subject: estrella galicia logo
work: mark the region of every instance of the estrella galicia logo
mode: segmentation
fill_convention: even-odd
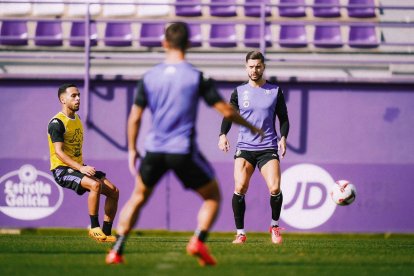
[[[56,184],[52,176],[47,173],[37,170],[34,166],[27,164],[22,166],[19,170],[9,172],[0,177],[0,211],[10,217],[21,220],[37,220],[49,216],[59,208],[63,201],[63,190],[60,186]]]
[[[336,208],[336,204],[329,198],[329,191],[334,182],[334,180],[328,172],[321,167],[311,164],[301,164],[290,167],[282,175],[282,188],[284,199],[284,203],[283,210],[280,217],[287,223],[292,226],[299,229],[311,229],[319,226],[325,223],[333,214]]]

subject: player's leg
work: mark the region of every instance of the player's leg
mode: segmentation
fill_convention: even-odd
[[[272,218],[270,227],[270,231],[272,235],[272,242],[278,244],[282,243],[282,238],[280,232],[281,228],[279,226],[279,221],[283,200],[283,196],[280,185],[281,181],[281,176],[279,160],[277,159],[273,159],[267,161],[261,168],[260,170],[265,180],[269,190],[270,194],[270,204],[272,212]]]
[[[95,239],[99,241],[103,241],[106,239],[106,235],[102,231],[99,224],[98,214],[99,206],[99,195],[101,187],[101,183],[99,179],[92,177],[87,176],[79,171],[71,169],[70,167],[61,166],[52,171],[56,182],[62,187],[75,191],[78,195],[82,195],[89,191],[88,200],[88,210],[90,218],[91,224],[91,228],[89,231],[89,235]]]
[[[214,171],[208,162],[198,150],[194,150],[189,154],[168,154],[166,157],[168,167],[170,167],[186,188],[194,190],[203,200],[203,202],[199,210],[197,220],[197,228],[193,236],[190,240],[187,246],[187,253],[194,256],[198,257],[200,265],[215,265],[216,263],[215,259],[211,256],[205,243],[208,235],[208,233],[216,219],[220,207],[221,197],[219,187],[214,175]]]
[[[234,193],[232,199],[232,206],[234,217],[235,225],[237,230],[236,239],[232,242],[239,244],[246,242],[246,233],[244,227],[244,219],[246,207],[245,200],[245,196],[248,190],[250,179],[254,171],[254,167],[251,162],[248,161],[244,158],[236,158],[234,165],[234,176],[235,186]]]
[[[215,265],[216,261],[213,256],[211,256],[207,247],[204,243],[205,243],[209,232],[217,217],[219,211],[221,199],[220,191],[216,180],[212,180],[200,188],[195,191],[202,197],[203,201],[201,208],[199,210],[197,218],[197,228],[193,236],[187,246],[187,252],[191,255],[195,255],[199,257],[199,262],[201,266],[210,265]]]
[[[104,208],[104,219],[103,223],[102,230],[107,237],[106,242],[115,242],[115,237],[111,235],[112,225],[117,211],[119,195],[119,191],[117,187],[106,178],[102,178],[102,183],[103,181],[101,193],[106,196]]]
[[[154,187],[160,178],[164,175],[168,168],[165,163],[164,154],[147,152],[147,153],[140,165],[139,173],[135,179],[135,187],[128,201],[126,202],[121,211],[117,227],[117,239],[115,243],[106,258],[106,264],[117,264],[123,262],[123,253],[126,240],[129,233],[136,223],[142,208],[150,197]]]
[[[125,204],[122,209],[120,213],[117,228],[117,236],[116,241],[112,248],[106,257],[106,264],[117,264],[123,262],[123,253],[125,244],[129,233],[136,223],[138,219],[140,212],[142,208],[150,197],[153,189],[148,187],[144,184],[142,180],[141,175],[137,175],[135,183],[136,182],[134,190],[131,195],[129,199]]]
[[[137,175],[135,182],[135,187],[129,199],[124,206],[121,211],[117,227],[117,231],[118,235],[127,235],[136,223],[138,219],[141,210],[151,195],[153,190],[153,189],[148,187],[144,184],[142,180],[141,175]]]
[[[102,188],[102,181],[96,178],[87,176],[85,175],[82,179],[80,183],[81,187],[89,191],[88,198],[88,210],[91,222],[91,228],[88,234],[93,238],[99,241],[103,241],[106,240],[106,235],[102,231],[100,227],[98,215],[99,211],[99,205],[100,195]]]

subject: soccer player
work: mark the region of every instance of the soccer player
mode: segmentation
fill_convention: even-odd
[[[213,107],[226,118],[240,124],[253,133],[264,134],[261,130],[255,127],[242,118],[234,108],[223,100],[214,86],[212,81],[204,78],[202,73],[185,60],[185,54],[189,44],[189,30],[187,24],[181,22],[177,22],[169,25],[166,29],[163,44],[166,54],[165,60],[148,71],[139,83],[135,101],[131,109],[128,120],[128,132],[129,168],[132,174],[136,176],[134,189],[129,199],[122,209],[117,228],[117,240],[111,250],[106,257],[106,263],[115,264],[123,262],[123,251],[126,239],[128,234],[137,221],[140,211],[149,198],[157,182],[167,171],[172,170],[186,188],[194,191],[202,198],[203,202],[198,214],[198,222],[196,231],[186,247],[187,253],[198,258],[200,265],[216,265],[216,260],[210,253],[205,243],[209,231],[215,221],[220,205],[220,193],[218,184],[211,166],[199,151],[196,141],[195,125],[199,100],[201,97],[208,105]],[[136,145],[143,113],[146,106],[150,109],[152,116],[152,128],[146,139],[145,146],[146,154],[140,163],[139,174],[136,173],[135,164],[140,155]]]
[[[244,217],[246,208],[245,197],[249,187],[249,181],[257,165],[264,178],[270,193],[270,204],[272,212],[272,217],[270,228],[272,242],[278,244],[282,243],[282,238],[280,233],[279,220],[283,198],[280,186],[281,178],[278,150],[283,159],[286,152],[286,141],[289,129],[288,113],[283,93],[278,85],[266,81],[263,77],[265,69],[264,56],[259,51],[252,51],[246,54],[246,69],[249,81],[237,87],[231,95],[230,103],[237,110],[243,118],[261,128],[265,134],[265,138],[261,141],[258,136],[251,133],[244,127],[240,127],[234,158],[234,174],[235,188],[232,200],[232,205],[235,223],[237,229],[236,238],[232,243],[241,244],[246,241],[246,233],[244,227]],[[231,127],[231,122],[224,118],[222,122],[218,145],[220,150],[228,152],[231,147],[226,136]],[[278,139],[275,125],[277,115],[280,123],[280,139]]]
[[[111,235],[112,224],[117,210],[119,191],[116,186],[107,179],[105,173],[97,170],[92,166],[83,164],[82,148],[83,142],[83,127],[79,116],[76,112],[80,109],[80,93],[77,87],[73,84],[64,84],[58,88],[58,98],[61,104],[61,111],[54,116],[49,122],[48,127],[48,141],[49,143],[51,170],[55,180],[60,186],[73,190],[80,196],[89,191],[88,198],[88,208],[91,224],[91,228],[88,233],[92,238],[100,242],[115,242],[115,236]],[[100,193],[106,196],[104,211],[105,210],[103,225],[101,230],[98,216]]]

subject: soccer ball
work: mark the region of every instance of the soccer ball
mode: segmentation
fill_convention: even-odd
[[[355,186],[348,181],[346,180],[339,180],[335,182],[335,183],[332,187],[330,193],[330,195],[333,201],[337,204],[343,206],[350,205],[355,200],[356,196],[356,190]]]

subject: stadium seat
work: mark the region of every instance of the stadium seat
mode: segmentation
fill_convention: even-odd
[[[236,4],[235,6],[236,0],[211,0],[210,13],[211,16],[226,17],[230,17],[235,16],[237,15]],[[225,5],[214,5],[215,3],[220,4],[227,4]]]
[[[376,17],[375,8],[375,4],[374,0],[349,0],[348,5],[348,13],[349,17],[362,18],[369,18]],[[356,5],[364,5],[368,7],[352,7]]]
[[[221,47],[223,48],[236,47],[237,45],[236,28],[234,24],[229,23],[213,24],[215,23],[211,24],[210,32],[209,43],[211,47]]]
[[[316,25],[315,27],[314,40],[314,46],[318,47],[327,48],[335,48],[342,47],[343,43],[341,33],[341,28],[339,24],[333,24],[331,25]]]
[[[43,0],[39,1],[34,1],[33,7],[32,14],[36,16],[62,16],[64,13],[64,9],[65,9],[64,5],[62,0],[56,0],[58,1],[52,0]],[[35,3],[38,2],[61,2],[63,3],[49,3],[51,4],[43,3]]]
[[[279,40],[279,45],[282,47],[298,48],[299,47],[307,47],[307,40],[306,29],[304,25],[281,25],[280,27]]]
[[[141,46],[150,47],[161,47],[162,45],[162,41],[164,37],[164,33],[165,25],[164,23],[142,23],[140,33],[139,41]]]
[[[245,28],[244,37],[244,43],[246,47],[257,48],[259,48],[261,39],[262,39],[260,31],[260,24],[246,24]],[[270,25],[266,23],[265,28],[265,45],[266,47],[270,47],[272,46],[271,37],[272,37],[271,32]]]
[[[175,0],[176,4],[184,3],[188,3],[190,2],[195,4],[187,5],[176,5],[175,8],[175,14],[178,16],[194,17],[202,15],[202,11],[201,0]]]
[[[87,5],[83,4],[86,3],[85,0],[72,0],[68,1],[74,4],[67,4],[67,12],[68,16],[73,17],[82,17],[86,15],[87,11]],[[89,12],[91,16],[96,16],[100,14],[101,10],[101,5],[99,4],[92,4],[90,5],[89,6]],[[79,4],[75,4],[76,3],[81,3]]]
[[[102,2],[103,8],[103,13],[102,11],[103,16],[108,17],[121,17],[134,16],[136,13],[136,6],[132,4],[122,4],[124,5],[118,4],[110,4],[116,2],[112,0],[105,0]],[[134,3],[134,0],[122,0],[122,3]],[[106,1],[108,4],[105,4]]]
[[[73,22],[71,26],[70,36],[69,40],[69,44],[72,46],[83,47],[85,46],[85,22],[81,21],[79,22]],[[90,46],[96,46],[97,44],[97,27],[95,22],[91,22],[90,25]]]
[[[150,5],[140,4],[137,8],[137,15],[142,17],[149,16],[169,16],[171,10],[171,6],[167,5],[160,5],[168,2],[165,0],[152,0],[151,3],[159,3],[159,5]],[[137,3],[149,3],[149,1],[147,0],[137,0]]]
[[[24,16],[30,14],[32,10],[32,4],[28,3],[17,3],[7,4],[1,3],[0,6],[0,15],[9,16]],[[27,0],[18,0],[16,1],[23,2],[27,2]]]
[[[280,0],[278,4],[292,4],[290,5],[297,4],[294,6],[284,6],[286,7],[279,6],[279,15],[283,17],[301,17],[306,16],[306,11],[304,6],[305,2],[304,0]]]
[[[255,6],[247,5],[244,6],[244,10],[245,16],[252,17],[260,17],[261,15],[261,8],[260,4],[263,3],[270,4],[270,0],[245,0],[245,4],[256,4]],[[271,16],[271,8],[270,6],[266,6],[265,11],[265,16]]]
[[[128,22],[108,22],[107,24],[106,22],[105,35],[104,44],[107,46],[123,47],[127,47],[132,45],[132,33],[131,24]]]
[[[374,25],[352,25],[354,26],[350,26],[349,33],[349,40],[348,42],[350,47],[357,48],[375,48],[379,46],[376,29]]]
[[[199,24],[193,23],[189,23],[190,35],[191,48],[192,47],[200,47],[202,46],[202,42],[201,25]]]
[[[19,46],[24,45],[28,45],[28,34],[27,25],[26,21],[8,20],[7,21],[3,21],[1,25],[0,36],[0,44],[2,45]]]
[[[34,41],[36,46],[62,46],[63,44],[63,38],[61,22],[59,21],[38,21],[36,27],[35,33],[35,37]]]
[[[332,7],[326,6],[320,6],[323,5],[340,5],[340,4],[339,0],[314,0],[313,13],[315,17],[330,18],[336,17],[340,17],[341,16],[340,11],[340,7],[330,6]]]

